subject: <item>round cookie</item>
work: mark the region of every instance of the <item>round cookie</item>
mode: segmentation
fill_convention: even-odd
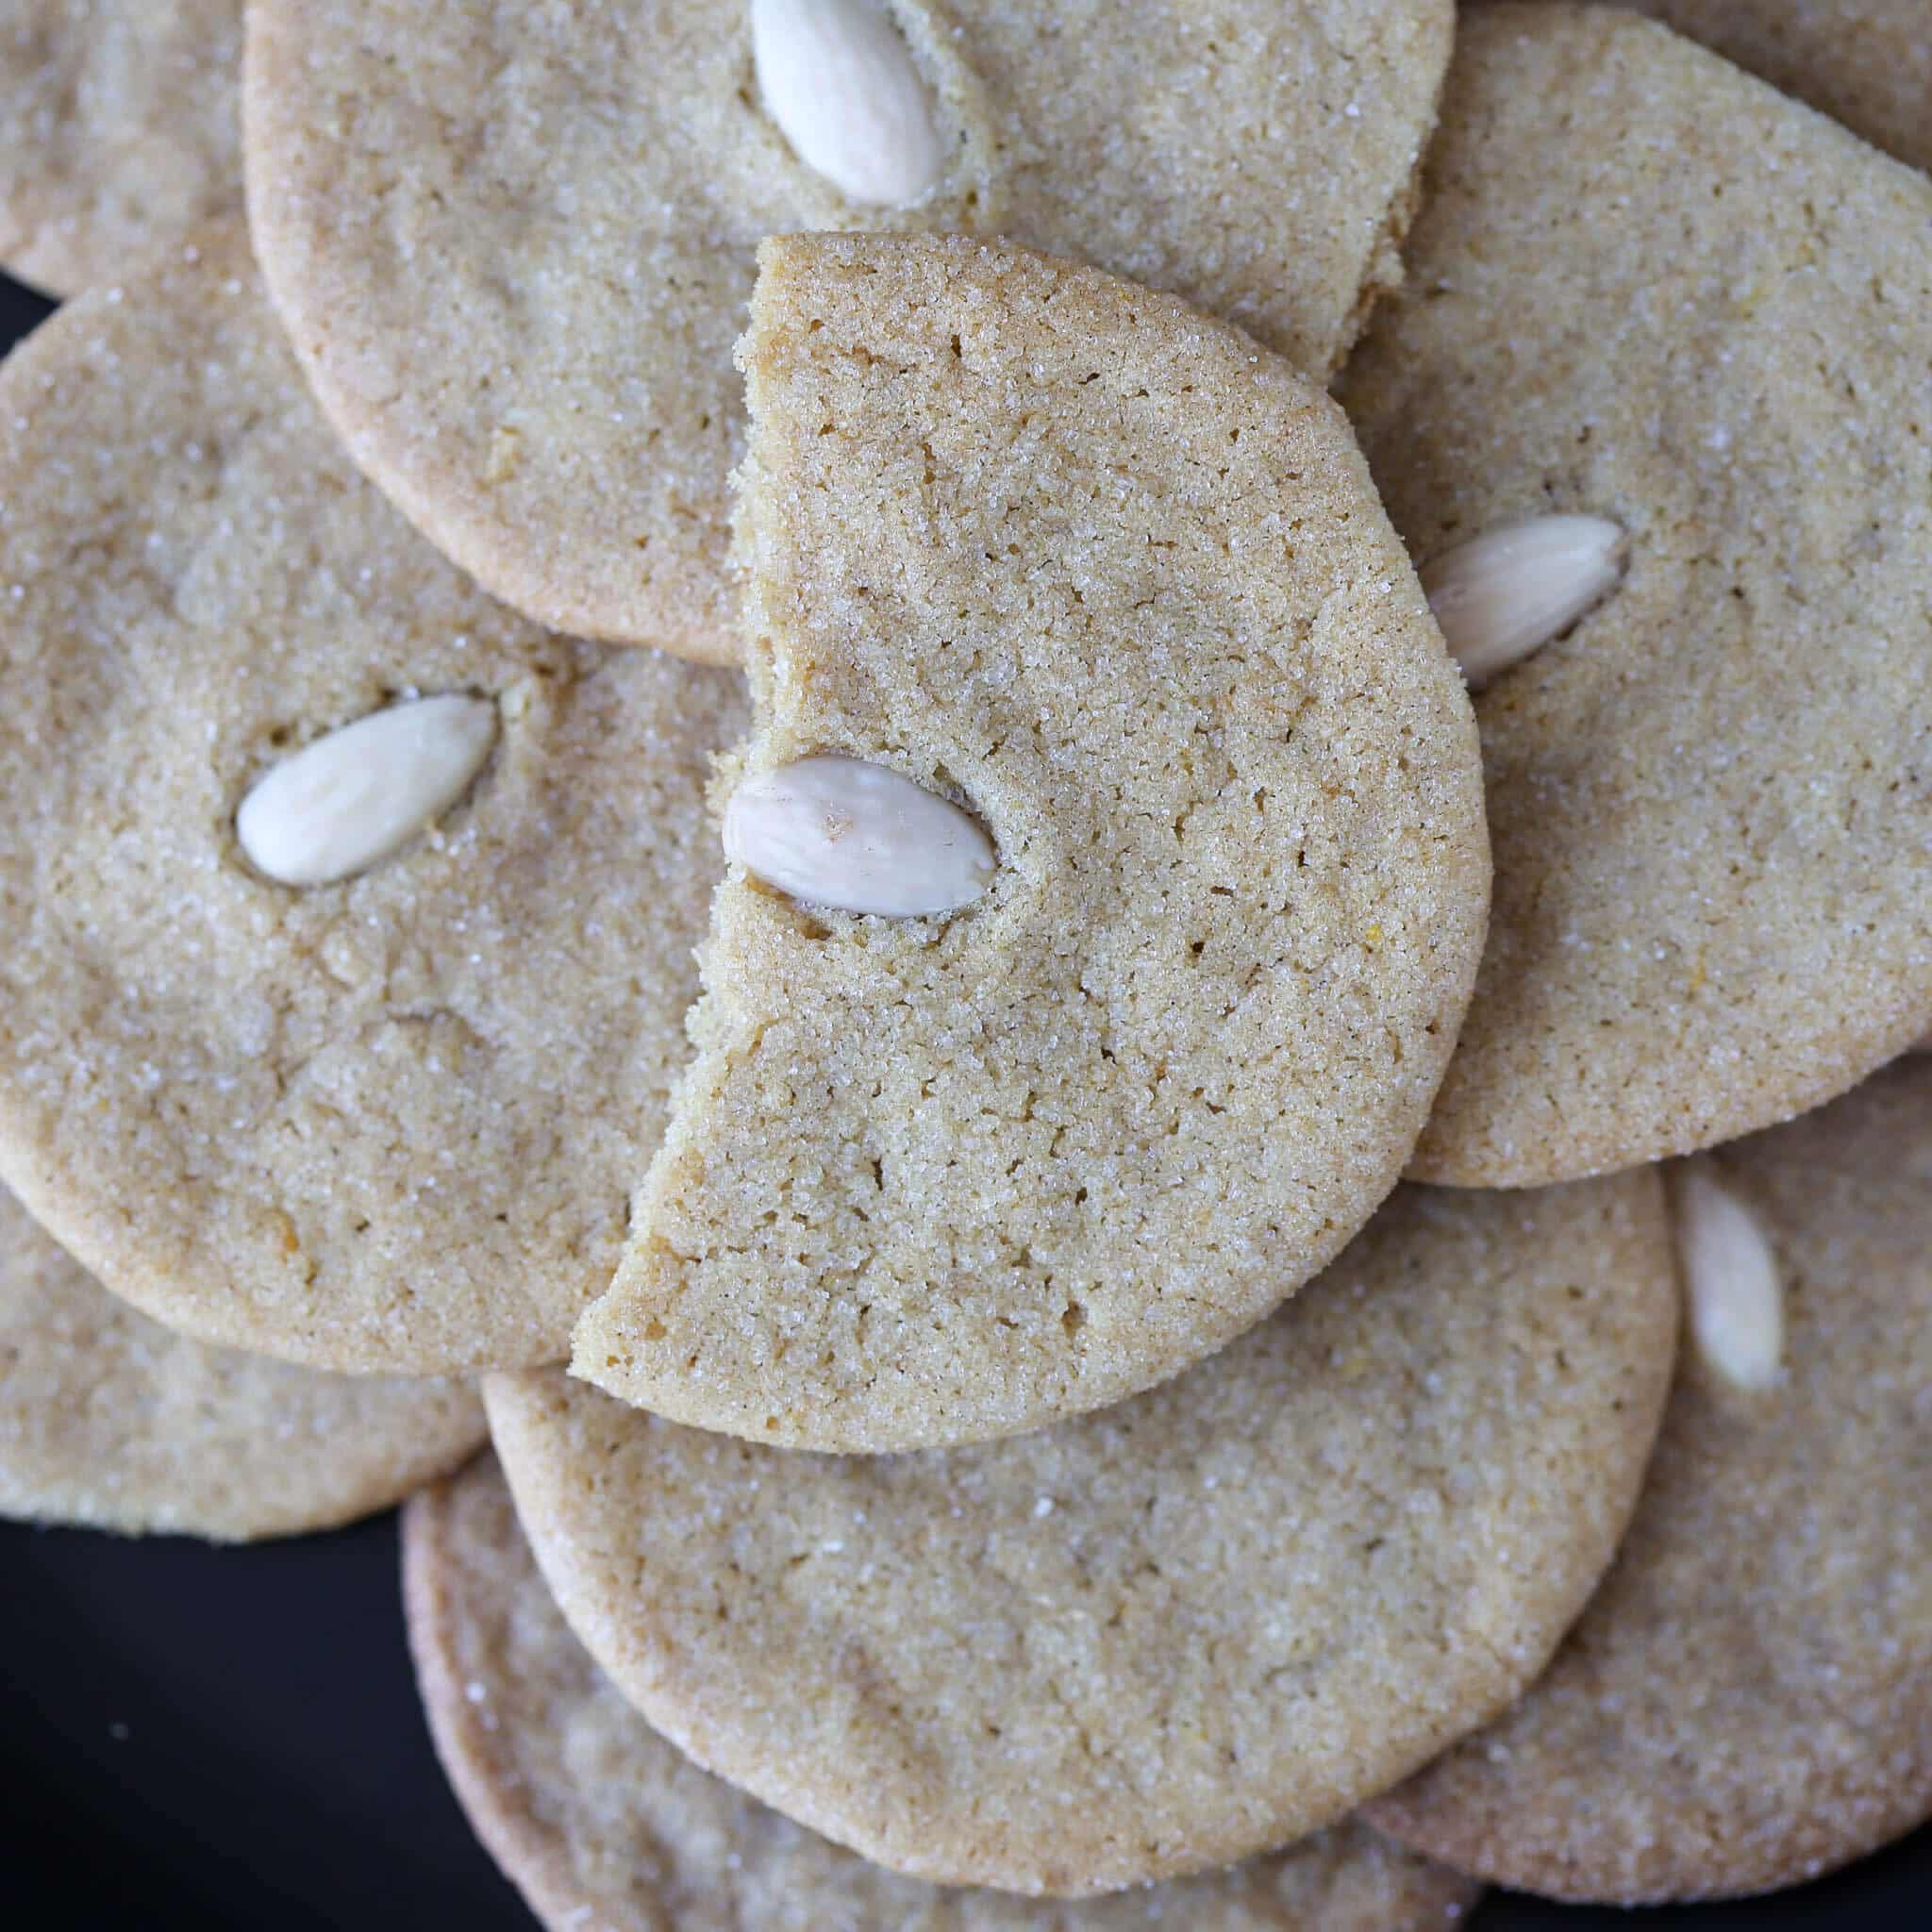
[[[242,201],[239,96],[242,34],[242,0],[12,0],[0,22],[0,123],[8,137],[0,151],[0,265],[54,294],[67,294],[111,277],[162,242],[214,218],[240,213]]]
[[[998,849],[984,896],[947,916],[887,919],[801,906],[734,865],[714,902],[696,1058],[637,1203],[625,1262],[575,1337],[573,1368],[611,1393],[683,1422],[814,1450],[884,1450],[989,1439],[1120,1400],[1226,1342],[1325,1265],[1392,1187],[1435,1094],[1481,949],[1488,875],[1478,758],[1466,697],[1340,412],[1287,363],[1175,301],[1085,269],[961,238],[814,236],[768,242],[743,354],[753,422],[740,512],[758,728],[740,767],[757,780],[817,753],[870,761],[966,807]]]
[[[481,1405],[472,1387],[458,1383],[325,1375],[181,1339],[120,1304],[68,1257],[5,1191],[0,1191],[0,1516],[132,1532],[189,1533],[219,1541],[240,1541],[330,1527],[389,1506],[468,1457],[486,1437]]]
[[[1677,1320],[1673,1257],[1658,1178],[1641,1172],[1540,1194],[1401,1192],[1320,1282],[1224,1353],[1151,1393],[1059,1427],[973,1449],[867,1457],[801,1456],[690,1429],[625,1407],[551,1370],[485,1380],[492,1435],[540,1563],[578,1637],[644,1717],[704,1766],[874,1861],[932,1880],[1078,1895],[1221,1865],[1324,1828],[1511,1703],[1540,1672],[1608,1562],[1634,1502],[1667,1389]]]
[[[995,1892],[943,1890],[888,1873],[808,1832],[691,1764],[634,1713],[577,1643],[547,1591],[519,1528],[501,1474],[487,1457],[459,1477],[414,1498],[403,1517],[404,1592],[419,1684],[440,1757],[477,1834],[550,1932],[1125,1932],[1158,1925],[1196,1932],[1425,1932],[1460,1924],[1480,1890],[1472,1881],[1402,1852],[1362,1826],[1350,1824],[1229,1871],[1102,1901],[1070,1905],[1026,1902]]]
[[[1496,870],[1489,948],[1456,1058],[1409,1173],[1459,1185],[1530,1186],[1697,1150],[1823,1104],[1903,1049],[1932,1022],[1932,892],[1922,853],[1932,837],[1932,626],[1925,588],[1932,536],[1932,439],[1919,433],[1932,319],[1932,183],[1655,23],[1623,11],[1552,5],[1480,7],[1464,15],[1405,290],[1379,318],[1341,386],[1392,518],[1422,563],[1499,525],[1547,511],[1591,511],[1628,532],[1628,575],[1574,631],[1499,678],[1477,698]]]
[[[752,287],[755,243],[786,230],[915,227],[995,232],[1188,295],[1325,377],[1379,289],[1400,275],[1397,249],[1453,31],[1452,0],[1157,0],[1124,10],[1104,0],[881,0],[887,32],[935,113],[945,164],[931,191],[908,208],[861,206],[803,162],[761,106],[747,0],[661,0],[647,8],[558,7],[547,0],[264,0],[251,10],[244,118],[252,223],[268,282],[323,405],[369,474],[478,582],[538,620],[575,632],[732,662],[741,648],[724,582],[729,471],[742,450],[742,405],[730,354]],[[862,121],[862,104],[832,96],[830,118]]]
[[[1464,1869],[1550,1896],[1629,1903],[1754,1893],[1804,1880],[1901,1835],[1932,1814],[1932,1063],[1912,1058],[1825,1108],[1697,1161],[1768,1234],[1782,1281],[1785,1339],[1779,1380],[1757,1393],[1734,1385],[1687,1341],[1650,1474],[1618,1561],[1549,1669],[1512,1712],[1374,1807],[1378,1823]]]
[[[1687,35],[1842,123],[1846,127],[1910,165],[1932,170],[1932,13],[1923,0],[1622,0]]]
[[[683,1039],[716,850],[701,808],[711,747],[743,729],[739,680],[647,653],[613,653],[544,635],[482,597],[351,470],[308,401],[254,278],[239,229],[181,247],[153,275],[85,296],[47,323],[0,371],[1,793],[13,803],[0,829],[0,1176],[107,1287],[180,1332],[329,1369],[420,1375],[558,1359],[579,1310],[608,1281],[624,1241],[627,1195],[654,1148]],[[258,874],[242,857],[233,824],[242,795],[304,743],[417,693],[471,693],[494,702],[496,744],[468,792],[403,849],[341,884],[293,889]]]

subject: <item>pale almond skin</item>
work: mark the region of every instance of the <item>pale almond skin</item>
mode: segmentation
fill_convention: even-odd
[[[393,704],[327,734],[273,767],[246,794],[236,814],[236,836],[251,865],[269,878],[299,888],[333,883],[363,872],[396,852],[463,795],[487,759],[498,734],[497,709],[491,700],[458,694],[444,694]]]
[[[723,838],[727,858],[808,906],[862,914],[906,917],[956,910],[980,897],[998,869],[993,844],[982,826],[964,811],[886,766],[843,757],[819,756],[750,776],[739,787],[726,809]]]
[[[939,177],[945,158],[933,98],[896,26],[876,0],[751,0],[751,22],[755,67],[764,106],[801,160],[857,205],[905,208],[921,200]]]
[[[1492,529],[1429,561],[1419,574],[1448,646],[1472,688],[1478,689],[1568,629],[1611,592],[1622,576],[1628,549],[1624,534],[1616,523],[1592,515],[1552,514]]]
[[[1700,1355],[1721,1378],[1739,1390],[1761,1392],[1779,1381],[1784,1341],[1783,1295],[1777,1262],[1767,1234],[1752,1211],[1704,1162],[1678,1167],[1672,1177],[1672,1196],[1691,1333]]]

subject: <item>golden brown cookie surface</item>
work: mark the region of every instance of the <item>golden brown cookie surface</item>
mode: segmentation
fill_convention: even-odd
[[[1901,160],[1923,169],[1932,168],[1932,13],[1921,0],[1624,0],[1823,111]]]
[[[0,265],[54,294],[72,293],[125,272],[128,264],[208,220],[240,212],[242,198],[239,105],[242,8],[240,0],[10,0],[0,25]]]
[[[493,1436],[537,1555],[574,1628],[628,1699],[700,1763],[874,1860],[932,1879],[1078,1894],[1218,1865],[1323,1828],[1513,1700],[1538,1673],[1607,1563],[1636,1494],[1664,1397],[1677,1322],[1674,1267],[1658,1181],[1648,1172],[1542,1193],[1400,1192],[1325,1275],[1260,1327],[1159,1390],[1072,1423],[980,1448],[849,1458],[769,1450],[637,1413],[550,1370],[485,1383]]]
[[[742,396],[730,361],[762,236],[801,228],[918,227],[997,233],[1190,295],[1324,376],[1354,336],[1372,291],[1399,273],[1395,250],[1449,45],[1451,0],[1154,0],[1139,5],[870,0],[930,104],[943,168],[909,208],[861,206],[804,163],[764,108],[744,0],[667,0],[619,8],[524,0],[265,0],[252,14],[245,121],[256,238],[271,285],[317,393],[373,476],[481,583],[534,617],[565,629],[728,662],[741,648],[724,587],[728,471],[742,448]]]
[[[1799,1882],[1901,1835],[1932,1813],[1932,1064],[1914,1057],[1818,1112],[1697,1160],[1768,1235],[1780,1281],[1784,1333],[1780,1376],[1762,1391],[1736,1387],[1687,1336],[1653,1466],[1618,1560],[1552,1665],[1514,1710],[1374,1807],[1377,1818],[1407,1840],[1499,1882],[1555,1896],[1631,1903],[1751,1893]]]
[[[462,1461],[485,1438],[482,1406],[471,1387],[446,1381],[328,1375],[187,1341],[120,1304],[64,1254],[6,1192],[0,1191],[0,1515],[140,1533],[182,1533],[235,1541],[324,1528],[380,1509]]]
[[[88,1268],[125,1298],[188,1334],[325,1368],[414,1374],[555,1359],[621,1252],[628,1191],[653,1151],[696,975],[691,959],[718,861],[701,807],[710,752],[742,729],[739,681],[652,654],[614,653],[548,636],[485,599],[355,475],[312,409],[233,232],[178,251],[158,272],[73,303],[11,357],[0,377],[1,793],[13,802],[0,833],[0,1174]],[[261,875],[237,841],[238,809],[262,778],[340,728],[428,694],[474,701],[491,727],[486,759],[457,797],[390,855],[340,883],[296,887]]]
[[[1229,1871],[1103,1901],[1065,1904],[931,1886],[888,1873],[817,1837],[698,1769],[654,1732],[597,1670],[555,1607],[517,1524],[502,1476],[487,1457],[460,1477],[417,1498],[404,1517],[405,1591],[419,1683],[441,1759],[478,1835],[552,1932],[590,1925],[610,1932],[1123,1932],[1160,1925],[1198,1932],[1427,1932],[1461,1922],[1478,1888],[1350,1824]]]
[[[861,760],[965,807],[998,850],[984,895],[950,914],[886,919],[802,905],[735,866],[714,904],[698,1058],[679,1091],[665,1150],[640,1190],[624,1266],[574,1340],[575,1372],[658,1413],[771,1443],[841,1450],[941,1445],[1030,1428],[1144,1389],[1247,1328],[1339,1251],[1392,1186],[1436,1091],[1481,943],[1488,874],[1469,706],[1339,412],[1287,364],[1178,303],[1089,271],[961,239],[798,237],[770,243],[745,353],[754,419],[741,522],[758,727],[741,763],[756,782],[825,754]]]
[[[1932,890],[1922,856],[1932,831],[1931,439],[1921,433],[1932,274],[1932,184],[1657,25],[1625,12],[1557,5],[1476,8],[1464,16],[1405,288],[1366,340],[1341,388],[1394,523],[1423,563],[1496,525],[1549,511],[1589,511],[1623,525],[1631,550],[1623,586],[1573,629],[1478,696],[1496,878],[1489,947],[1457,1052],[1410,1174],[1462,1185],[1531,1185],[1695,1150],[1822,1104],[1901,1050],[1932,1022]]]

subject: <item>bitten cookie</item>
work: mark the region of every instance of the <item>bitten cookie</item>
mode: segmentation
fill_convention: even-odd
[[[1821,110],[1902,160],[1924,169],[1932,165],[1932,12],[1924,0],[1622,0],[1705,44]]]
[[[242,0],[11,0],[0,25],[0,266],[55,294],[68,294],[125,272],[128,262],[208,220],[242,211],[239,97],[242,30]]]
[[[460,1477],[417,1497],[403,1517],[404,1591],[419,1685],[440,1757],[478,1836],[551,1932],[1124,1932],[1165,1925],[1185,1932],[1427,1932],[1460,1923],[1480,1888],[1351,1824],[1233,1870],[1105,1901],[1071,1905],[1025,1902],[994,1892],[939,1889],[888,1873],[821,1839],[694,1767],[632,1711],[578,1644],[553,1602],[519,1529],[500,1474],[487,1457]]]
[[[731,358],[763,236],[795,229],[921,228],[994,232],[1188,295],[1325,377],[1378,290],[1396,278],[1416,159],[1430,128],[1452,29],[1452,0],[1150,0],[1127,8],[1091,0],[658,0],[649,7],[559,7],[547,0],[262,0],[251,9],[245,117],[252,222],[270,287],[322,404],[371,475],[486,589],[559,628],[726,662],[741,649],[724,577],[729,470],[742,450],[742,407]]]
[[[0,1515],[131,1532],[188,1533],[220,1541],[238,1541],[325,1528],[380,1509],[464,1460],[485,1438],[482,1406],[471,1387],[458,1383],[325,1375],[183,1340],[117,1302],[44,1235],[12,1199],[0,1191]]]
[[[1478,991],[1411,1174],[1463,1185],[1531,1185],[1693,1151],[1823,1104],[1901,1050],[1932,1022],[1932,438],[1921,433],[1932,334],[1932,184],[1705,51],[1628,12],[1555,5],[1481,7],[1464,16],[1407,283],[1348,370],[1342,391],[1396,525],[1424,568],[1495,527],[1555,510],[1608,518],[1628,537],[1625,577],[1575,628],[1492,682],[1477,700],[1495,855],[1495,903]]]
[[[1479,768],[1467,701],[1340,412],[1285,362],[1176,302],[1089,271],[964,239],[801,237],[768,242],[744,355],[753,421],[741,517],[757,727],[725,815],[736,865],[714,903],[697,1057],[634,1210],[635,1235],[614,1283],[575,1334],[575,1373],[664,1415],[782,1445],[872,1451],[990,1438],[1121,1399],[1229,1341],[1325,1264],[1391,1188],[1434,1095],[1481,948],[1488,879]],[[903,891],[932,885],[954,909],[909,917]]]
[[[718,860],[701,808],[710,748],[744,728],[739,681],[651,654],[611,652],[546,636],[483,598],[354,473],[313,410],[258,291],[239,230],[177,250],[156,273],[86,296],[46,324],[0,371],[0,1174],[81,1262],[116,1292],[179,1331],[324,1368],[418,1374],[553,1360],[621,1254],[627,1194],[655,1147],[697,975],[691,958]]]
[[[626,1408],[553,1371],[486,1380],[492,1434],[540,1563],[578,1637],[648,1720],[706,1767],[876,1862],[935,1880],[1079,1895],[1219,1865],[1322,1829],[1512,1702],[1537,1675],[1607,1566],[1634,1502],[1665,1396],[1677,1322],[1673,1260],[1659,1182],[1645,1172],[1533,1195],[1406,1191],[1320,1280],[1261,1327],[1160,1390],[1071,1424],[985,1447],[878,1457],[802,1457],[690,1429]]]
[[[1652,1469],[1617,1563],[1549,1670],[1513,1711],[1375,1807],[1380,1823],[1465,1869],[1551,1896],[1631,1903],[1751,1893],[1797,1882],[1864,1853],[1932,1816],[1932,1062],[1914,1058],[1816,1114],[1690,1162],[1673,1175],[1692,1320]]]

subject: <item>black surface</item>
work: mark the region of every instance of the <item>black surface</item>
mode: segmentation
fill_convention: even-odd
[[[530,1932],[531,1920],[471,1837],[436,1765],[414,1692],[402,1628],[392,1515],[337,1534],[226,1551],[168,1538],[131,1541],[83,1532],[0,1528],[0,1651],[7,1684],[0,1726],[0,1922],[13,1932],[64,1932],[179,1924],[235,1932],[414,1932],[446,1926],[472,1932]],[[1476,1932],[1590,1932],[1614,1926],[1692,1932],[1827,1925],[1835,1932],[1902,1932],[1932,1926],[1932,1832],[1816,1885],[1758,1902],[1635,1914],[1559,1908],[1499,1894],[1481,1909]],[[10,1916],[8,1897],[36,1900],[27,1916]]]
[[[171,1921],[212,1928],[464,1927],[528,1932],[530,1919],[471,1836],[437,1766],[416,1700],[400,1616],[393,1515],[351,1530],[242,1550],[218,1550],[171,1538],[131,1541],[76,1531],[0,1531],[0,1643],[8,1687],[0,1730],[0,1813],[6,1846],[0,1907],[15,1880],[28,1886],[34,1928],[144,1926]]]
[[[436,1765],[414,1691],[402,1629],[392,1516],[334,1535],[233,1550],[0,1524],[0,1932],[92,1932],[192,1924],[207,1932],[527,1932],[533,1923],[473,1839]],[[1480,1910],[1476,1932],[1601,1932],[1608,1926],[1697,1932],[1809,1926],[1839,1932],[1932,1932],[1932,1830],[1812,1887],[1740,1905],[1632,1913],[1556,1907],[1498,1894]],[[0,342],[29,329],[50,307],[0,275]]]

